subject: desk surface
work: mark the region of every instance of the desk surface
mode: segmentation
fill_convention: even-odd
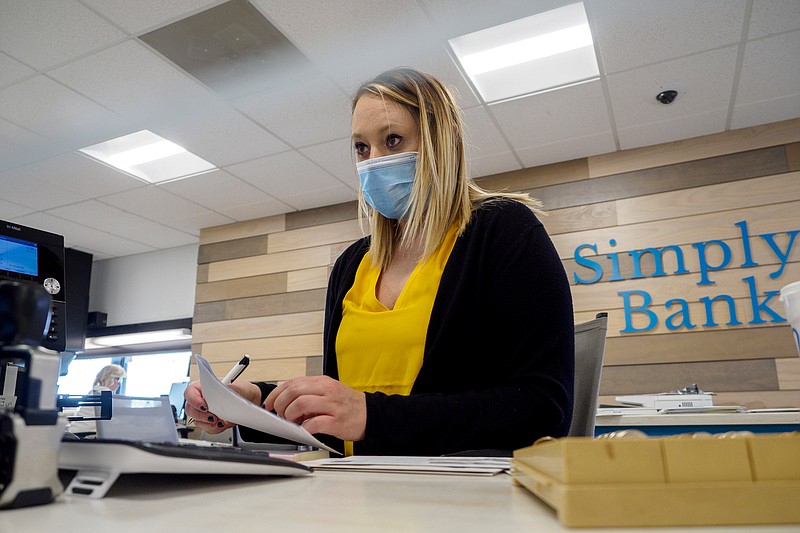
[[[513,485],[511,476],[475,477],[411,474],[386,474],[355,472],[320,472],[298,478],[200,477],[122,476],[104,499],[96,500],[63,494],[53,504],[23,509],[0,511],[0,533],[32,531],[56,531],[63,533],[109,530],[118,533],[177,531],[345,531],[349,532],[398,531],[410,532],[445,531],[535,531],[539,533],[573,531],[562,527],[553,511],[524,488]],[[771,532],[797,532],[797,525],[776,526],[701,528],[658,528],[659,533],[696,531]],[[646,532],[653,533],[653,529],[625,528],[626,533]]]

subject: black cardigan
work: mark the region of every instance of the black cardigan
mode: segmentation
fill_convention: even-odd
[[[572,417],[574,358],[574,331],[571,294],[564,269],[552,243],[540,221],[526,206],[514,201],[487,202],[475,212],[465,232],[457,240],[446,265],[434,303],[427,332],[423,364],[409,396],[366,393],[367,422],[364,440],[354,444],[355,455],[437,455],[487,449],[511,451],[529,445],[542,436],[566,436]],[[369,246],[369,237],[353,243],[337,260],[332,271],[327,294],[324,335],[324,374],[338,379],[335,342],[342,315],[342,300],[354,281],[356,271]],[[328,443],[341,450],[341,441],[322,437]],[[259,384],[266,395],[267,384]]]

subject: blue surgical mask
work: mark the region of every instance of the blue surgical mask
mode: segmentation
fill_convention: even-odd
[[[356,164],[360,180],[361,188],[366,202],[386,218],[398,220],[406,217],[410,204],[410,198],[416,170],[417,152],[406,152],[372,159]]]

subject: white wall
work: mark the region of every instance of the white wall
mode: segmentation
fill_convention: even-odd
[[[89,311],[107,312],[109,326],[193,317],[198,245],[189,245],[159,251],[93,262],[90,291]]]

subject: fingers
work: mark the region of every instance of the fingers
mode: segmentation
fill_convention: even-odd
[[[202,389],[198,380],[189,384],[184,392],[185,404],[185,409],[187,417],[194,419],[195,426],[211,434],[219,433],[234,425],[219,418],[208,410],[208,406],[202,393]]]
[[[366,399],[364,394],[348,387],[336,380],[325,376],[295,378],[285,382],[270,393],[265,402],[265,408],[269,410],[274,409],[278,415],[301,425],[311,433],[323,433],[347,440],[363,440],[366,424]]]
[[[291,379],[278,385],[265,399],[264,406],[267,410],[273,410],[280,416],[285,417],[285,411],[286,407],[299,397],[306,395],[324,395],[326,387],[332,379],[325,376],[314,376],[312,377],[302,377]]]

